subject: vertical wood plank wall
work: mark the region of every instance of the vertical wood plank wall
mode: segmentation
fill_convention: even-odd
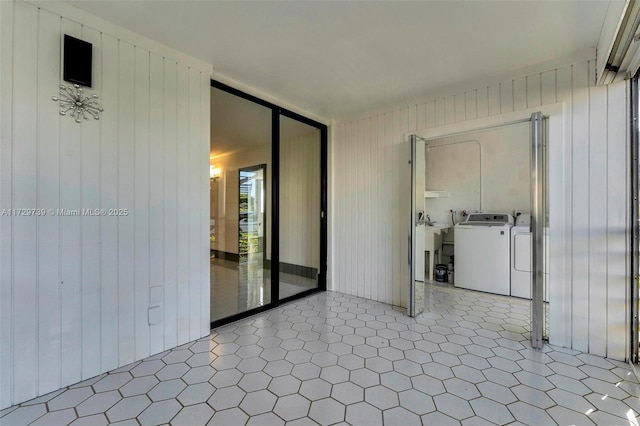
[[[128,209],[128,216],[64,216],[48,213],[43,216],[0,215],[0,408],[15,404],[209,334],[208,179],[210,66],[169,54],[169,49],[154,51],[151,45],[102,28],[100,21],[80,22],[20,1],[1,3],[2,53],[0,173],[0,209]],[[66,33],[93,43],[93,88],[86,93],[98,95],[104,110],[99,121],[91,119],[78,124],[70,117],[59,116],[58,103],[51,101],[61,82],[62,36]],[[160,306],[160,323],[149,324],[149,307]]]
[[[409,275],[408,256],[410,171],[408,143],[403,139],[408,132],[563,102],[569,112],[568,151],[564,167],[572,194],[563,201],[571,219],[565,226],[569,234],[570,268],[568,280],[570,299],[566,321],[571,324],[565,345],[583,351],[619,359],[627,358],[628,315],[626,309],[629,303],[627,293],[629,180],[628,125],[628,81],[595,88],[595,59],[564,67],[502,81],[463,92],[434,98],[337,122],[332,143],[332,224],[331,289],[401,306],[405,306]]]

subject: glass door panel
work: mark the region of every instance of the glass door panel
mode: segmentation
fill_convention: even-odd
[[[279,181],[279,299],[284,299],[308,290],[316,289],[319,285],[320,263],[321,201],[321,133],[319,129],[288,117],[280,115]]]
[[[271,287],[267,266],[270,245],[269,218],[270,193],[267,189],[267,184],[270,180],[272,149],[272,109],[214,87],[211,90],[211,121],[210,172],[211,200],[210,210],[211,288],[211,323],[269,304],[271,300]]]
[[[410,141],[411,145],[411,172],[412,186],[411,195],[412,203],[410,225],[411,229],[410,284],[409,299],[408,303],[410,316],[415,317],[424,311],[425,305],[425,282],[432,279],[433,269],[427,265],[436,264],[425,256],[431,256],[433,250],[427,250],[426,243],[426,236],[425,195],[426,160],[425,153],[425,140],[412,134]]]
[[[548,242],[549,238],[548,209],[548,193],[547,189],[548,181],[547,155],[545,129],[545,121],[542,113],[538,112],[531,115],[531,255],[532,276],[531,281],[532,288],[531,293],[532,297],[531,312],[531,343],[534,348],[542,348],[544,340],[548,340],[549,304]]]

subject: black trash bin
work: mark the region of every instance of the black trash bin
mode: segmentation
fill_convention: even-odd
[[[435,269],[435,281],[440,282],[447,282],[448,278],[447,265],[443,264],[437,264],[434,269]]]

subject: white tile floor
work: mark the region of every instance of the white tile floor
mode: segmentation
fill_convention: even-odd
[[[402,311],[384,304],[331,292],[321,293],[212,331],[210,336],[0,412],[0,425],[90,425],[113,424],[232,425],[332,424],[375,425],[518,424],[535,425],[558,424],[636,425],[640,404],[640,387],[627,364],[549,346],[540,352],[528,346],[528,309],[525,303],[514,299],[449,288],[432,288],[428,294],[426,314],[416,319],[406,317]]]

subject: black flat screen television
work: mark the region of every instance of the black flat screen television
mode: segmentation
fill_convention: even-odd
[[[64,41],[63,79],[68,82],[88,87],[92,87],[92,44],[90,43],[65,34]]]

